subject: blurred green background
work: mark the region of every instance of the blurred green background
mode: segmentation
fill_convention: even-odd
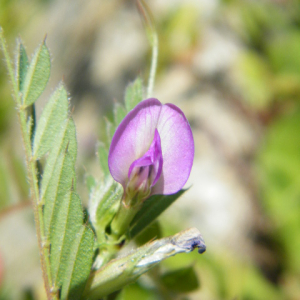
[[[162,234],[165,236],[195,225],[202,233],[207,245],[207,252],[201,256],[195,252],[166,260],[161,267],[162,271],[194,266],[199,280],[199,288],[179,298],[212,300],[221,299],[300,299],[300,0],[164,0],[152,0],[147,2],[153,14],[159,37],[159,57],[157,78],[153,96],[164,102],[173,102],[184,111],[192,126],[196,148],[195,161],[189,182],[190,190],[160,218]],[[102,116],[112,114],[112,103],[123,100],[125,86],[141,73],[146,82],[150,61],[150,49],[135,1],[106,0],[0,0],[0,24],[4,29],[10,50],[14,52],[16,38],[21,37],[30,55],[45,36],[52,55],[51,79],[37,106],[38,115],[47,98],[62,78],[70,93],[79,144],[78,170],[81,196],[86,203],[88,194],[84,181],[88,174],[98,175],[95,153],[97,140],[104,135]],[[32,213],[30,207],[21,140],[13,102],[10,96],[11,89],[1,54],[0,79],[0,299],[42,299],[42,286]],[[145,276],[125,289],[119,299],[161,299]]]

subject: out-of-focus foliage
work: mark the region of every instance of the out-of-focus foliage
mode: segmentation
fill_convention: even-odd
[[[264,110],[269,108],[275,103],[279,101],[290,100],[296,100],[300,98],[300,27],[299,20],[300,10],[299,1],[230,1],[229,5],[224,5],[224,9],[231,26],[242,39],[244,41],[247,48],[243,55],[238,61],[236,79],[237,85],[241,87],[241,92],[246,101],[254,108],[260,110]]]
[[[300,107],[299,106],[290,114],[280,117],[269,126],[265,143],[259,156],[259,166],[261,173],[262,197],[266,213],[270,220],[273,228],[270,232],[271,237],[276,240],[278,245],[277,254],[282,269],[278,279],[281,286],[290,297],[296,293],[299,295],[300,291],[300,285],[296,279],[300,273],[300,259],[299,255],[300,247],[299,233],[300,223],[300,157],[299,153],[300,145],[300,137],[299,133],[300,123]]]
[[[159,40],[161,43],[158,65],[159,70],[168,67],[170,63],[178,62],[182,61],[183,62],[189,61],[196,45],[200,29],[201,30],[199,21],[200,17],[199,11],[191,4],[187,5],[176,6],[170,10],[163,20],[158,25],[159,31],[158,29]]]
[[[254,110],[262,113],[262,120],[265,124],[264,140],[258,152],[257,167],[258,184],[260,188],[260,199],[262,208],[269,225],[264,242],[271,251],[269,252],[273,272],[269,273],[265,270],[260,271],[251,265],[252,271],[245,292],[249,299],[275,299],[276,295],[263,296],[263,286],[270,286],[277,294],[280,299],[296,299],[300,294],[300,285],[296,278],[300,276],[299,241],[300,217],[300,118],[299,108],[300,92],[300,5],[299,1],[232,1],[224,7],[226,12],[232,14],[232,26],[245,42],[247,48],[238,62],[237,69],[239,75],[236,79],[244,98]],[[263,278],[263,273],[273,281],[272,283]],[[255,291],[260,291],[259,295],[255,295]]]

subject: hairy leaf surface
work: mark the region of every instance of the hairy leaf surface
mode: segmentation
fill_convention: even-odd
[[[16,67],[15,74],[16,72],[17,85],[20,92],[24,91],[23,90],[24,82],[26,76],[29,63],[27,55],[24,47],[20,40],[19,42],[18,40],[17,48]]]
[[[139,76],[135,81],[128,86],[125,93],[125,105],[127,112],[128,112],[134,108],[138,103],[142,101],[144,97],[143,94],[143,89],[142,80]]]
[[[46,48],[45,41],[37,50],[34,55],[27,70],[26,75],[24,81],[24,85],[22,84],[23,93],[22,102],[26,107],[34,103],[44,90],[48,81],[50,74],[50,56],[47,46]]]
[[[103,177],[104,179],[110,177],[111,177],[108,165],[108,152],[104,144],[102,143],[101,143],[98,148],[98,153],[99,161],[102,173],[103,173]]]
[[[45,126],[44,137],[49,142],[50,150],[43,175],[41,190],[41,200],[45,203],[44,208],[44,215],[45,233],[49,240],[50,244],[50,262],[53,285],[56,289],[60,289],[62,294],[61,299],[80,299],[82,293],[90,273],[93,257],[93,252],[94,236],[92,230],[83,223],[84,217],[80,199],[75,191],[76,184],[75,167],[75,163],[77,152],[77,148],[75,127],[72,118],[65,120],[60,127],[60,132],[56,135],[55,140],[48,139],[49,130],[49,126]],[[63,109],[67,110],[68,105],[64,105]],[[66,100],[65,94],[62,99]]]
[[[62,201],[67,192],[72,188],[75,188],[75,168],[74,168],[77,152],[77,148],[75,132],[75,127],[72,119],[67,119],[64,123],[52,149],[47,160],[43,176],[41,190],[41,201],[45,204],[44,209],[45,230],[47,237],[49,234],[50,227]]]
[[[50,258],[52,275],[53,281],[60,285],[64,277],[64,273],[67,267],[68,267],[70,252],[73,242],[76,238],[79,231],[82,226],[83,218],[83,214],[80,199],[71,189],[62,199],[56,212],[56,214],[51,226],[50,236],[51,246],[51,254]]]
[[[70,299],[75,300],[80,299],[85,287],[87,280],[89,276],[92,265],[93,259],[94,234],[90,226],[82,225],[73,242],[69,255],[69,261],[67,265],[63,280],[62,285],[61,299]]]
[[[117,127],[125,117],[126,115],[126,111],[123,105],[122,105],[118,103],[116,103],[114,107],[114,119],[116,129]]]
[[[33,150],[33,155],[35,159],[39,158],[45,154],[49,151],[56,140],[58,135],[61,128],[61,124],[68,118],[68,96],[66,91],[63,85],[61,84],[52,95],[49,100],[43,111],[39,120],[34,139]]]

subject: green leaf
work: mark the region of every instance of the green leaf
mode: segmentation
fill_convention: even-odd
[[[36,128],[36,117],[35,108],[35,104],[32,104],[26,108],[27,120],[27,131],[30,137],[31,145],[31,147],[33,147],[33,143],[34,135]]]
[[[75,127],[72,119],[68,119],[63,124],[60,132],[57,136],[55,143],[50,153],[46,163],[41,186],[41,200],[44,205],[44,210],[45,230],[46,236],[48,236],[51,224],[60,203],[66,194],[72,187],[75,188],[75,168],[74,168],[77,152],[77,145],[76,140]]]
[[[52,278],[55,285],[59,287],[62,282],[66,268],[68,267],[70,251],[72,244],[81,228],[83,220],[83,215],[80,198],[74,193],[70,190],[61,200],[56,211],[55,219],[53,221],[51,225],[50,239],[51,247],[50,259],[51,267]]]
[[[125,117],[126,115],[126,111],[122,104],[116,103],[114,106],[114,121],[116,129],[117,127]]]
[[[62,124],[68,117],[68,106],[69,106],[67,93],[63,85],[61,84],[52,95],[49,101],[45,107],[39,120],[38,124],[34,138],[33,151],[33,155],[35,159],[38,159],[51,149],[53,145],[56,140]]]
[[[138,282],[136,282],[131,284],[124,287],[121,291],[121,292],[115,300],[138,300],[142,299],[149,300],[157,300],[158,298],[157,291],[148,285],[146,287],[143,283],[141,284]]]
[[[97,183],[96,182],[95,178],[91,175],[87,175],[89,176],[86,176],[85,180],[89,193],[91,193],[94,188],[95,188]]]
[[[156,220],[144,229],[141,233],[136,236],[135,241],[138,246],[141,246],[154,239],[158,239],[162,237],[161,227],[159,222]]]
[[[53,223],[60,209],[61,203],[67,191],[71,189],[75,178],[74,164],[71,156],[66,154],[62,152],[59,156],[56,162],[48,187],[45,192],[45,198],[44,216],[45,222],[45,233],[47,236],[53,226]]]
[[[108,177],[106,180],[99,184],[97,188],[94,189],[90,195],[89,206],[89,210],[91,221],[95,229],[97,236],[97,240],[99,244],[106,242],[105,229],[111,222],[118,209],[123,192],[122,186],[113,180],[112,177]]]
[[[16,73],[17,85],[20,92],[24,91],[23,90],[24,82],[26,76],[29,63],[25,48],[24,47],[20,40],[19,39],[17,46],[16,68]]]
[[[98,155],[101,169],[103,173],[104,178],[111,177],[108,165],[108,152],[104,144],[102,143],[100,143],[98,149]]]
[[[67,267],[64,275],[61,293],[61,299],[70,299],[75,300],[80,299],[83,292],[92,267],[94,252],[93,254],[94,246],[94,234],[90,226],[83,225],[80,230],[77,234],[75,239],[70,250],[69,259],[69,263]]]
[[[105,119],[106,133],[108,144],[109,145],[110,145],[112,138],[115,132],[115,128],[116,129],[113,123],[106,118]]]
[[[187,190],[182,190],[172,195],[155,195],[151,196],[148,200],[146,200],[141,210],[137,213],[135,217],[131,223],[132,228],[129,235],[133,238],[134,237],[150,224],[165,210],[183,194]]]
[[[126,87],[125,98],[125,105],[127,112],[128,112],[133,109],[136,105],[142,101],[144,97],[143,96],[143,88],[142,81],[140,77],[138,77],[133,83],[129,84],[127,88]]]
[[[48,49],[43,41],[43,44],[38,48],[33,57],[29,66],[24,80],[24,84],[22,84],[23,91],[23,95],[22,102],[26,107],[34,103],[44,90],[48,81],[50,74],[50,65],[51,67],[50,59],[50,55]]]
[[[53,284],[53,288],[62,290],[62,299],[79,299],[89,276],[93,258],[93,253],[94,235],[90,228],[82,225],[84,217],[80,200],[74,191],[75,189],[75,163],[77,152],[77,148],[75,127],[72,119],[66,119],[60,126],[60,130],[56,136],[55,141],[49,142],[50,147],[52,145],[44,170],[41,188],[41,200],[44,204],[44,218],[45,234],[50,244],[50,261]],[[49,126],[45,126],[45,140],[49,132]],[[72,296],[68,295],[70,292]]]
[[[166,287],[170,290],[175,292],[184,293],[191,292],[199,288],[199,284],[198,279],[193,267],[191,266],[187,267],[173,271],[167,273],[162,276],[161,275],[160,282]]]
[[[49,185],[49,182],[52,176],[53,171],[55,167],[56,162],[61,152],[65,150],[68,144],[68,151],[73,150],[74,162],[77,154],[77,146],[75,126],[73,121],[71,118],[66,120],[61,126],[61,129],[58,135],[52,148],[46,163],[45,169],[43,174],[43,178],[41,190],[41,198],[44,198],[45,192]]]

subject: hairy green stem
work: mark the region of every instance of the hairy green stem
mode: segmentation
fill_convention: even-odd
[[[123,235],[124,235],[129,228],[131,222],[141,207],[141,205],[129,206],[126,205],[124,201],[122,201],[116,215],[115,216],[111,224],[111,228],[112,234],[116,239],[118,239]]]
[[[17,112],[21,129],[22,138],[24,142],[27,171],[30,187],[31,198],[34,214],[39,250],[44,282],[45,287],[48,300],[53,300],[58,299],[57,295],[50,290],[52,286],[49,253],[49,247],[44,232],[43,208],[39,200],[39,192],[37,175],[36,168],[36,163],[32,156],[31,141],[30,134],[27,129],[27,120],[26,107],[22,106],[20,93],[15,78],[13,68],[7,49],[2,28],[0,28],[0,40],[5,59],[6,64],[13,88],[14,98],[17,105]]]
[[[3,33],[3,30],[0,26],[0,40],[2,49],[9,74],[13,88],[14,95],[15,97],[15,102],[16,100],[17,104],[20,104],[21,102],[19,94],[19,90],[17,86],[17,84],[15,80],[13,68],[9,55],[7,50],[6,43]]]
[[[104,244],[99,247],[100,248],[100,252],[97,257],[94,263],[94,269],[98,270],[110,261],[120,249],[118,246],[116,241],[112,241],[112,243],[110,243]]]
[[[140,205],[133,206],[127,206],[122,200],[119,208],[110,225],[110,234],[107,234],[107,241],[99,246],[100,252],[97,258],[94,267],[98,269],[103,266],[111,260],[120,249],[123,245],[126,239],[126,234],[130,226],[130,224],[136,214],[140,209]]]

